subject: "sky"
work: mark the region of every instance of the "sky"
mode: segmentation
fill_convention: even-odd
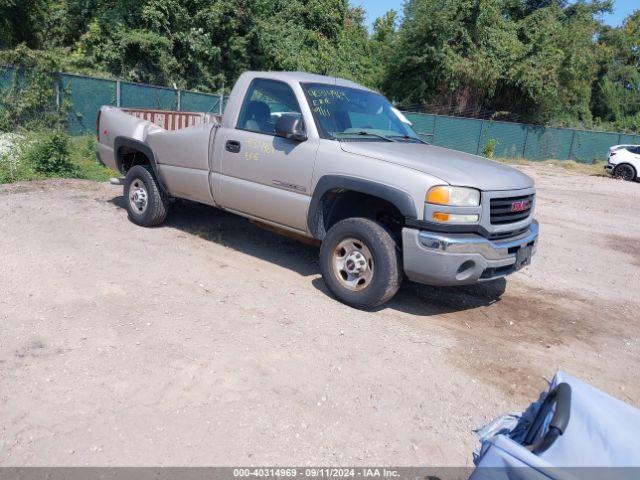
[[[404,0],[351,0],[351,4],[364,7],[367,12],[367,21],[370,27],[371,27],[375,19],[381,16],[388,10],[393,9],[401,13]],[[640,9],[640,4],[638,0],[614,0],[614,13],[604,15],[604,21],[608,24],[614,26],[620,25],[626,16],[636,9]]]

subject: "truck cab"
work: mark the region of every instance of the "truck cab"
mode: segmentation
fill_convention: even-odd
[[[110,106],[101,108],[98,153],[103,162],[125,175],[125,195],[130,219],[145,227],[161,223],[167,213],[169,197],[185,198],[229,211],[320,243],[320,270],[331,293],[344,303],[364,309],[385,303],[396,293],[404,277],[431,285],[464,285],[503,277],[529,264],[537,245],[538,226],[534,219],[535,191],[532,179],[514,168],[476,156],[427,144],[414,132],[406,118],[379,93],[347,80],[297,72],[246,72],[236,81],[222,117],[207,116],[198,124],[173,131]]]

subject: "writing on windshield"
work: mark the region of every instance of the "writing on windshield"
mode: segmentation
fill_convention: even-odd
[[[331,103],[336,100],[344,101],[348,101],[348,98],[344,92],[333,88],[308,88],[307,93],[310,98],[313,112],[318,115],[325,117],[329,117],[331,114]]]
[[[399,118],[386,98],[374,92],[360,89],[327,84],[302,84],[310,105],[319,131],[322,138],[335,139],[343,139],[351,137],[365,140],[378,141],[388,139],[403,139],[418,140],[417,136],[410,126]]]

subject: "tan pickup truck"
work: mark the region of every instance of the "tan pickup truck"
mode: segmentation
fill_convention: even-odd
[[[501,278],[529,264],[536,247],[539,226],[533,218],[535,191],[532,179],[514,168],[476,156],[430,145],[420,139],[404,116],[381,95],[350,81],[304,73],[276,72],[247,72],[237,80],[222,116],[168,112],[131,112],[107,106],[101,108],[97,127],[99,160],[125,176],[124,193],[130,220],[147,227],[164,222],[171,197],[187,199],[220,208],[275,227],[320,241],[320,269],[329,290],[342,302],[360,308],[374,307],[392,298],[404,278],[431,285],[461,285]]]

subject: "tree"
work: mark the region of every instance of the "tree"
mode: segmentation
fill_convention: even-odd
[[[389,66],[391,65],[393,57],[397,48],[397,12],[394,10],[390,10],[383,16],[375,20],[373,26],[373,32],[370,39],[372,60],[373,62],[370,80],[371,85],[382,90],[385,86],[385,79],[390,77]]]
[[[28,1],[18,0],[0,0],[0,49],[6,49],[22,43],[33,49],[40,48],[44,32],[42,28],[51,6],[48,0],[32,0]]]
[[[485,102],[492,97],[521,48],[515,23],[504,15],[504,0],[409,0],[405,6],[403,23],[399,29],[396,52],[391,61],[385,90],[404,105],[436,104],[438,108],[450,109],[460,114],[476,114]]]
[[[640,9],[626,18],[621,28],[606,28],[599,39],[599,43],[602,47],[602,54],[599,60],[597,77],[593,85],[591,108],[594,114],[599,120],[615,124],[618,128],[640,130]]]
[[[538,123],[554,123],[560,125],[578,124],[588,126],[592,124],[590,105],[593,80],[597,71],[597,61],[602,55],[600,45],[594,41],[602,27],[597,15],[612,8],[610,2],[597,0],[572,3],[542,0],[410,0],[405,4],[404,21],[399,30],[385,85],[385,91],[406,107],[425,108],[438,112],[472,116],[504,117]]]
[[[589,107],[591,92],[591,84],[596,72],[596,65],[599,54],[598,47],[593,40],[601,26],[593,16],[609,7],[607,2],[593,2],[591,3],[578,3],[564,9],[557,5],[537,9],[518,21],[519,36],[522,40],[522,48],[509,73],[509,84],[515,88],[521,101],[521,112],[526,119],[539,123],[553,122],[566,125],[577,122],[587,126],[591,125],[591,114]]]
[[[440,113],[585,127],[636,129],[640,128],[640,11],[628,17],[620,28],[604,27],[599,14],[612,8],[610,0],[406,0],[402,21],[393,9],[375,21],[370,35],[362,8],[352,6],[344,0],[0,0],[0,47],[11,64],[33,69],[34,58],[62,70],[204,91],[218,91],[221,86],[230,86],[244,70],[299,70],[349,78],[386,94],[403,107]],[[16,117],[5,111],[5,119]]]

